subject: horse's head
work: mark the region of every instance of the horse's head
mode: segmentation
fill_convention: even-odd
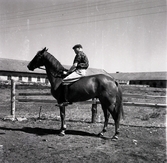
[[[49,49],[46,49],[46,47],[42,50],[37,52],[36,56],[31,60],[27,67],[28,67],[29,70],[34,71],[34,69],[39,68],[39,67],[44,65],[44,61],[43,56],[44,58],[44,52],[45,52]]]

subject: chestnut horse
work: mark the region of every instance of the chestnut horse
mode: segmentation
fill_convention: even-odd
[[[74,102],[85,101],[94,98],[98,98],[101,104],[105,119],[104,124],[104,126],[102,130],[99,134],[99,136],[103,136],[104,132],[106,132],[107,127],[110,114],[111,114],[114,120],[115,124],[115,133],[113,137],[111,138],[116,139],[118,138],[119,130],[118,132],[120,120],[123,115],[123,114],[122,91],[120,86],[110,75],[106,74],[96,74],[98,75],[93,75],[82,77],[77,81],[69,85],[68,95],[67,97],[69,102]],[[51,88],[51,92],[54,98],[57,100],[58,104],[62,103],[64,100],[63,88],[62,81],[64,77],[63,75],[63,71],[66,70],[61,64],[54,56],[49,53],[48,53],[46,47],[42,50],[38,51],[36,55],[28,65],[28,69],[32,71],[37,68],[40,68],[40,66],[45,66],[46,71],[49,82],[50,80]],[[66,126],[65,121],[65,106],[60,105],[61,127],[60,131],[60,135],[65,135]]]

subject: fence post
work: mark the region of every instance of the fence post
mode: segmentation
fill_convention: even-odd
[[[95,123],[96,122],[97,110],[97,102],[96,98],[93,98],[92,101],[92,121],[90,122]]]
[[[12,79],[11,80],[11,114],[13,117],[14,120],[15,118],[15,101],[16,97],[15,99],[16,92],[15,89],[16,85],[15,81]]]

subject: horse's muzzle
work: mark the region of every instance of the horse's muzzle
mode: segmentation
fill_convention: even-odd
[[[34,71],[34,68],[31,67],[29,63],[27,66],[27,67],[29,70]]]

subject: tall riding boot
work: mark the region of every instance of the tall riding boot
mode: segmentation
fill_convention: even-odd
[[[64,102],[58,105],[62,107],[63,106],[67,106],[69,104],[73,104],[69,102],[68,101],[68,85],[64,85],[63,88]]]
[[[68,85],[64,85],[63,88],[64,86],[64,98],[65,102],[68,102],[68,97],[67,99],[68,95]]]
[[[69,86],[68,85],[64,85],[64,98],[65,102],[63,103],[64,105],[65,106],[69,104],[72,104],[72,102],[69,102],[68,97],[69,90],[68,92],[69,88]]]
[[[68,85],[64,85],[63,88],[63,93],[64,97],[63,95],[64,99],[63,102],[64,100],[64,102],[60,104],[55,105],[55,106],[64,107],[62,106],[67,106],[68,104],[72,104],[72,102],[69,102],[68,99],[68,88],[69,90]]]

